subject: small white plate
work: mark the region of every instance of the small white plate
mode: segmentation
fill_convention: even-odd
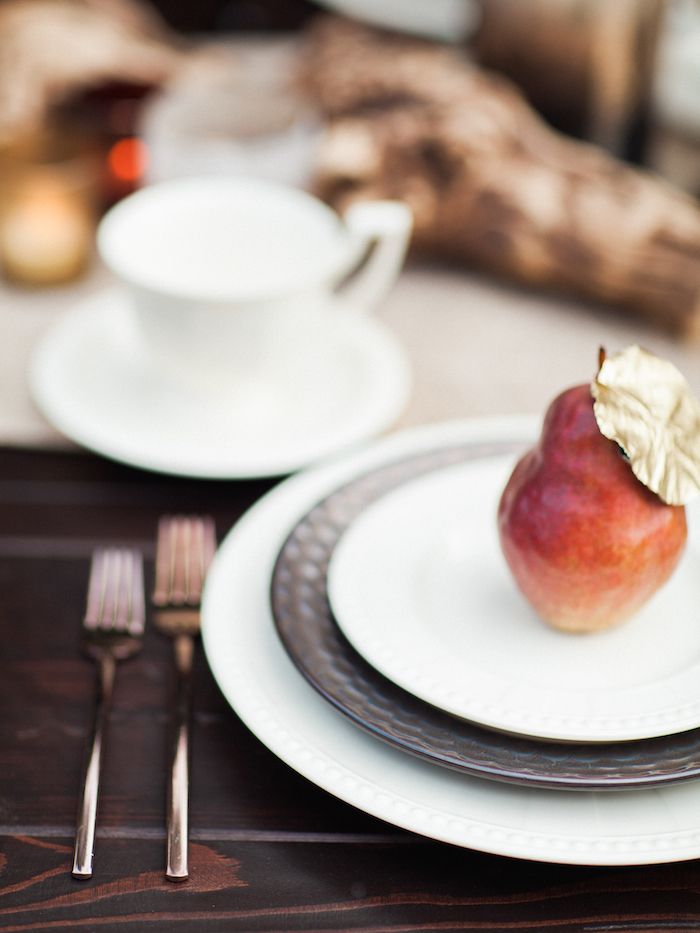
[[[241,519],[223,542],[210,573],[204,595],[202,630],[207,657],[221,690],[237,714],[268,748],[303,776],[335,796],[372,815],[412,831],[459,846],[520,858],[576,864],[631,865],[700,858],[700,781],[653,789],[602,793],[539,790],[472,778],[410,756],[365,733],[321,698],[293,665],[277,636],[270,609],[269,589],[275,560],[290,530],[310,508],[339,486],[391,460],[465,441],[528,439],[533,425],[514,419],[433,426],[402,433],[298,475],[277,486]]]
[[[700,595],[700,558],[697,535],[690,535],[685,555],[671,580],[631,621],[605,632],[583,636],[559,632],[541,622],[516,588],[499,546],[496,518],[499,497],[515,462],[511,456],[474,461],[437,471],[394,490],[363,513],[342,536],[329,565],[328,589],[334,616],[350,643],[381,673],[416,696],[455,715],[501,730],[548,739],[592,742],[639,739],[683,731],[700,725],[700,627],[697,608]]]
[[[410,385],[409,368],[403,352],[382,324],[365,314],[341,306],[330,308],[303,339],[294,333],[295,353],[284,355],[284,334],[278,334],[278,352],[263,362],[254,377],[233,376],[223,392],[196,385],[185,375],[181,381],[151,365],[134,331],[126,298],[115,288],[94,295],[60,319],[41,342],[31,363],[30,382],[34,400],[47,419],[62,433],[83,446],[118,461],[159,472],[202,478],[236,479],[287,474],[381,432],[396,419],[406,402]]]

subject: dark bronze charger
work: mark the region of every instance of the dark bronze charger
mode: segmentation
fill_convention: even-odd
[[[520,452],[522,443],[506,442],[466,443],[423,452],[381,466],[346,483],[326,496],[302,517],[286,539],[277,558],[271,582],[271,606],[277,632],[294,665],[326,701],[362,729],[402,751],[471,776],[548,789],[595,790],[646,788],[689,780],[700,776],[700,728],[650,739],[610,743],[562,743],[502,733],[456,717],[417,698],[376,671],[348,642],[334,619],[327,594],[327,572],[332,553],[345,529],[365,508],[400,485],[425,474],[469,460]]]

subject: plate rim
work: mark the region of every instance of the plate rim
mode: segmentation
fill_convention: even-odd
[[[321,701],[293,666],[274,636],[267,598],[267,575],[277,551],[298,515],[333,486],[391,453],[399,453],[427,440],[460,434],[497,436],[504,426],[523,425],[523,417],[450,422],[401,432],[354,453],[286,480],[254,504],[227,534],[213,563],[204,592],[202,630],[205,651],[213,674],[232,709],[267,748],[297,772],[322,789],[369,814],[410,831],[454,845],[517,858],[580,865],[641,865],[694,859],[700,855],[700,784],[696,783],[607,795],[584,791],[573,793],[530,790],[459,776],[403,755],[346,723],[342,717]],[[569,821],[574,829],[539,829],[538,810],[549,820]],[[528,830],[513,825],[512,813],[529,815]],[[612,800],[630,813],[613,819]],[[260,561],[259,573],[250,574],[250,558]],[[450,788],[457,776],[459,793],[450,797]],[[264,647],[254,644],[256,638],[267,639]],[[550,806],[554,794],[559,802],[553,811]],[[275,702],[274,691],[281,691],[281,702]],[[289,719],[293,709],[299,723]]]
[[[237,461],[233,444],[233,454],[206,465],[200,461],[183,459],[177,463],[167,462],[151,450],[142,455],[129,438],[109,439],[101,428],[95,429],[95,419],[88,423],[77,411],[75,393],[57,394],[56,369],[60,367],[66,344],[81,340],[81,323],[89,317],[98,317],[97,326],[109,326],[111,306],[123,315],[126,311],[127,297],[118,285],[112,284],[101,288],[79,300],[48,328],[33,350],[28,369],[29,390],[34,404],[50,424],[66,437],[86,449],[117,462],[160,474],[212,480],[262,479],[285,476],[321,460],[341,454],[376,437],[391,427],[405,408],[411,392],[412,376],[408,356],[396,337],[377,316],[341,302],[333,309],[355,341],[375,357],[377,370],[382,369],[381,398],[377,392],[366,404],[362,422],[354,426],[343,440],[331,445],[308,445],[303,455],[272,458],[264,455],[257,461]],[[83,391],[90,391],[90,378],[86,376]]]
[[[467,470],[478,461],[467,459],[462,462],[436,467],[388,489],[370,503],[342,530],[331,553],[326,578],[327,594],[331,612],[337,626],[359,655],[386,678],[425,702],[451,715],[495,730],[546,741],[589,743],[631,742],[667,736],[700,728],[700,700],[676,700],[679,675],[684,683],[700,666],[699,660],[693,669],[658,678],[658,689],[667,691],[674,701],[661,709],[629,712],[618,707],[604,713],[578,713],[566,705],[566,697],[562,698],[562,711],[549,711],[541,725],[528,708],[518,711],[516,698],[499,707],[499,697],[486,696],[486,705],[467,690],[465,702],[450,701],[434,678],[414,676],[414,660],[395,636],[388,640],[372,634],[378,617],[366,620],[359,618],[359,610],[350,609],[344,616],[343,605],[351,604],[352,596],[348,597],[361,581],[353,580],[342,566],[348,546],[363,556],[364,541],[356,537],[361,533],[369,537],[362,525],[376,509],[378,513],[394,497],[402,497],[401,504],[410,508],[411,486],[422,486],[419,495],[425,496],[425,485],[436,482],[436,474]],[[614,695],[625,694],[627,707],[639,700],[639,693],[650,688],[648,683],[611,690]],[[441,663],[443,651],[422,646],[432,663]],[[451,676],[444,689],[458,695],[461,688],[453,685],[457,673],[450,670]],[[499,467],[510,455],[502,453],[480,460],[499,460]],[[383,534],[377,518],[371,528],[376,533]],[[557,696],[557,687],[546,687],[549,696]],[[471,669],[467,663],[463,673],[469,678]],[[525,599],[521,597],[523,612],[528,608]],[[493,502],[494,528],[497,502]],[[515,582],[508,576],[508,581],[516,591]],[[370,550],[376,541],[373,537],[369,543]],[[525,689],[528,695],[538,691]],[[414,625],[412,633],[419,638]],[[570,640],[578,636],[565,635]]]
[[[700,728],[628,743],[563,743],[502,732],[453,716],[415,696],[378,672],[346,639],[331,612],[325,584],[329,556],[344,527],[369,503],[389,488],[396,488],[408,472],[409,479],[445,462],[492,453],[499,445],[492,442],[439,445],[404,458],[394,459],[361,473],[314,502],[298,519],[282,543],[270,576],[270,606],[277,633],[293,663],[312,687],[340,713],[381,741],[425,760],[472,776],[553,789],[618,790],[685,782],[700,776]],[[513,437],[499,441],[501,447],[514,447]]]

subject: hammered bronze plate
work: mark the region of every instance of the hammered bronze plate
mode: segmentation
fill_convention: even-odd
[[[330,558],[339,539],[354,518],[384,494],[417,477],[467,460],[520,452],[522,444],[503,442],[444,447],[384,465],[347,483],[324,498],[297,522],[278,555],[271,582],[271,607],[279,637],[296,667],[321,696],[359,727],[396,748],[433,763],[470,775],[537,787],[591,790],[627,789],[655,786],[696,778],[700,773],[700,729],[651,739],[605,744],[588,744],[548,742],[496,732],[452,716],[415,697],[378,673],[350,645],[334,620],[327,595],[327,575]]]

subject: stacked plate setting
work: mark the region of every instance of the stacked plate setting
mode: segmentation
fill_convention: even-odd
[[[692,520],[688,550],[673,579],[635,619],[616,630],[591,636],[572,636],[549,629],[536,619],[516,590],[497,545],[497,501],[517,455],[534,442],[539,426],[529,419],[455,423],[406,432],[287,481],[258,503],[230,533],[212,571],[204,605],[204,638],[211,666],[226,696],[247,724],[275,753],[319,785],[364,810],[400,826],[459,845],[525,858],[587,864],[637,864],[699,857],[700,853],[700,722],[700,629],[694,618],[698,555]]]

